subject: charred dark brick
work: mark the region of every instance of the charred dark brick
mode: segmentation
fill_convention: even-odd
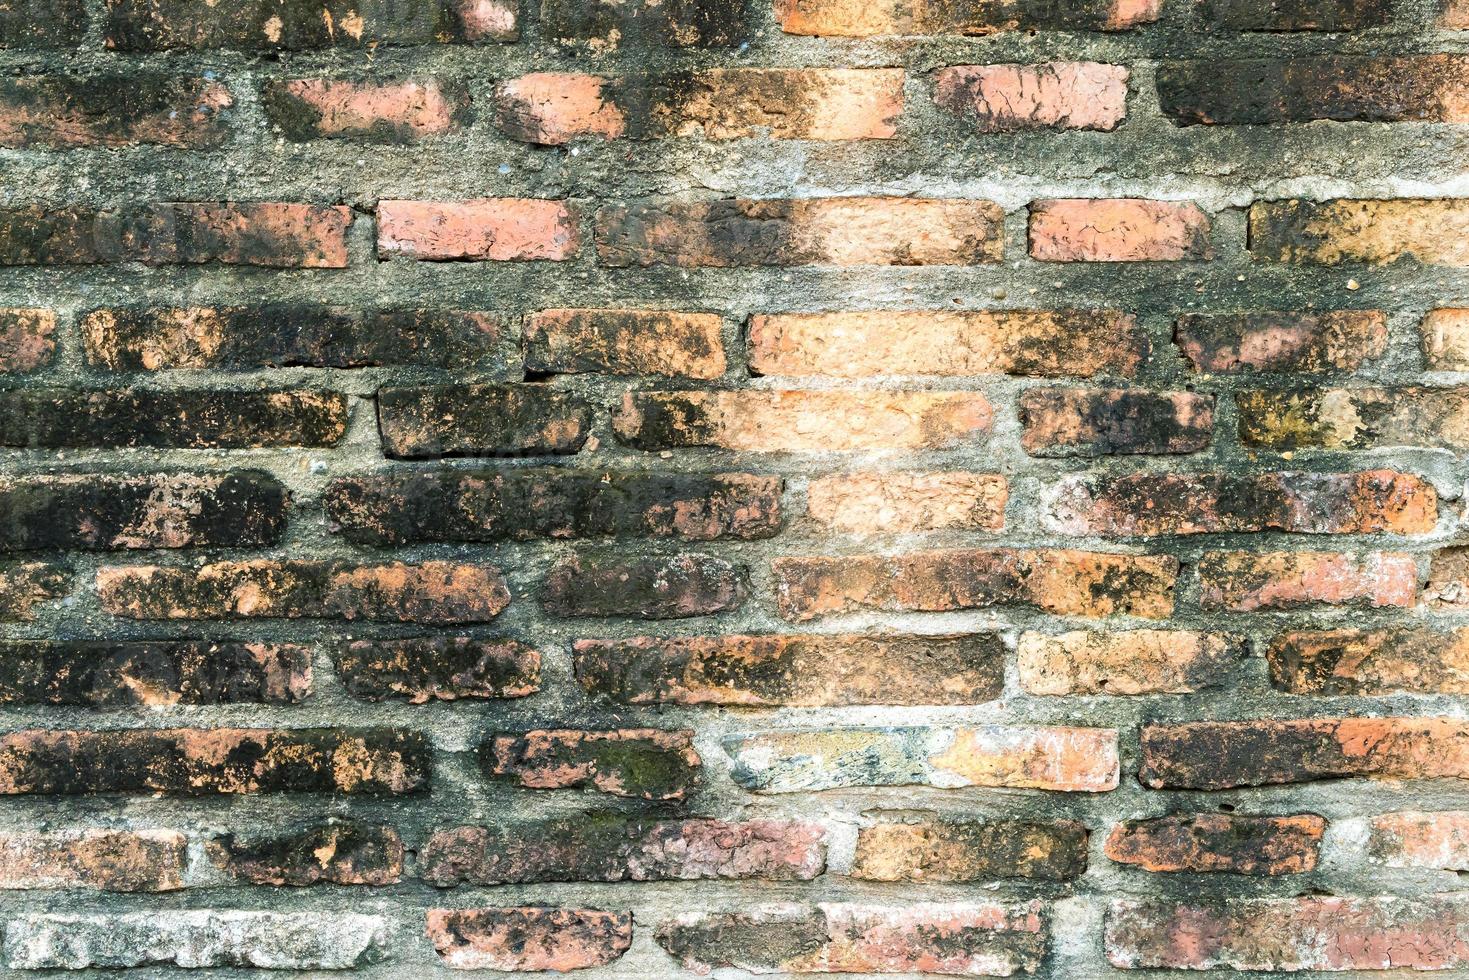
[[[87,17],[85,0],[0,0],[0,48],[33,49],[63,48],[74,47],[82,41],[86,31]]]
[[[1082,824],[1070,820],[1044,823],[1009,820],[978,821],[933,819],[880,821],[859,829],[855,859],[849,874],[857,879],[932,883],[977,882],[1014,878],[1057,881],[1075,878],[1086,870],[1088,832]]]
[[[0,622],[28,622],[35,618],[36,607],[61,597],[71,585],[72,573],[68,567],[51,563],[33,562],[31,563],[0,565]]]
[[[602,537],[677,537],[685,540],[750,539],[771,537],[780,530],[781,478],[739,474],[655,474],[518,469],[507,471],[414,471],[344,478],[329,484],[323,501],[328,515],[353,543],[383,545],[423,542],[471,542]]]
[[[702,761],[692,747],[692,732],[645,729],[590,731],[565,729],[532,731],[517,735],[496,735],[484,740],[479,749],[480,768],[488,777],[512,781],[523,788],[556,789],[587,787],[616,796],[650,800],[683,800],[696,785]]]
[[[386,728],[348,729],[243,729],[239,728],[89,731],[26,730],[0,737],[0,794],[120,794],[157,793],[184,796],[278,792],[305,792],[384,795],[409,793],[426,789],[432,771],[432,750],[428,739],[418,732]]]
[[[294,704],[306,698],[312,684],[311,649],[303,646],[254,643],[159,640],[136,642],[85,641],[61,643],[22,641],[0,643],[0,704],[72,705],[105,708],[134,706],[201,705],[244,703]]]
[[[1237,392],[1239,439],[1248,446],[1282,450],[1310,448],[1352,450],[1399,446],[1460,450],[1469,445],[1465,421],[1469,421],[1469,389],[1458,387],[1434,388],[1415,386],[1394,387],[1300,388]]]
[[[1251,31],[1351,31],[1388,25],[1393,17],[1394,0],[1201,0],[1197,8],[1200,19],[1208,24],[1234,30]]]
[[[738,609],[749,595],[743,570],[721,558],[703,554],[685,553],[672,556],[624,559],[612,556],[574,555],[558,563],[547,576],[541,594],[542,605],[548,614],[566,617],[602,617],[625,616],[647,619],[672,619],[702,616]]]
[[[987,35],[1006,30],[1122,30],[1157,20],[1160,4],[1154,0],[1070,0],[1061,4],[1050,0],[884,0],[878,4],[868,0],[776,0],[776,20],[783,31],[790,34],[860,37],[879,35],[941,34]]]
[[[574,454],[587,439],[591,418],[590,407],[581,399],[537,385],[447,385],[412,388],[383,388],[377,394],[379,424],[385,453],[394,458],[434,458],[446,456],[506,456]]]
[[[151,144],[197,149],[219,145],[228,135],[225,113],[234,104],[227,88],[221,83],[206,79],[133,72],[79,77],[60,75],[26,76],[0,80],[0,146],[23,148],[29,147],[120,146]]]
[[[346,396],[325,391],[229,391],[217,389],[137,389],[81,390],[50,388],[0,390],[0,446],[37,449],[70,448],[116,448],[225,449],[276,446],[331,446],[345,435],[348,413]]]
[[[309,827],[250,837],[229,834],[214,838],[206,846],[211,861],[234,879],[254,884],[298,887],[319,884],[384,886],[397,883],[402,877],[405,849],[400,835],[390,826],[335,821]]]
[[[636,50],[663,48],[711,48],[735,46],[750,38],[749,14],[750,0],[725,0],[715,3],[702,0],[543,0],[542,17],[547,30],[557,42],[597,53],[621,49]]]
[[[633,913],[586,909],[533,906],[512,908],[430,909],[426,912],[427,932],[443,965],[456,969],[480,969],[510,972],[570,971],[604,966],[620,959],[631,945],[633,930]]]
[[[1335,696],[1381,695],[1402,692],[1469,694],[1469,630],[1446,631],[1409,627],[1372,630],[1350,629],[1288,632],[1271,639],[1266,655],[1275,688],[1296,694]]]
[[[460,637],[433,637],[357,640],[347,644],[336,654],[336,670],[349,694],[370,701],[404,699],[416,704],[437,700],[512,698],[525,697],[540,690],[541,657],[538,651],[516,640],[483,640]]]
[[[334,138],[389,144],[406,144],[465,128],[473,119],[468,88],[461,84],[433,78],[376,81],[329,78],[270,79],[262,85],[261,100],[268,117],[287,139],[297,142]]]
[[[1123,390],[1090,390],[1063,388],[1031,388],[1021,394],[1019,405],[1023,427],[1022,446],[1032,456],[1096,456],[1116,454],[1180,454],[1196,452],[1208,447],[1212,439],[1213,397],[1187,392],[1158,392]]]
[[[1138,866],[1150,872],[1226,872],[1244,875],[1276,875],[1306,873],[1315,869],[1326,820],[1316,815],[1280,816],[1244,816],[1221,814],[1195,814],[1122,822],[1114,827],[1105,844],[1105,855],[1115,862]]]

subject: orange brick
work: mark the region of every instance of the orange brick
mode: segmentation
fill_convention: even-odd
[[[1416,566],[1412,555],[1376,552],[1360,555],[1308,552],[1249,553],[1245,552],[1207,552],[1199,562],[1200,604],[1204,609],[1249,612],[1259,610],[1288,610],[1315,606],[1410,607],[1416,602],[1418,587]]]
[[[1010,0],[1001,4],[988,0],[949,0],[940,4],[927,0],[775,0],[775,15],[781,30],[790,34],[859,37],[899,34],[947,34],[986,35],[999,31],[1016,29],[1121,30],[1157,20],[1162,0],[1090,0],[1060,4],[1034,0]]]
[[[964,472],[875,471],[814,478],[808,488],[808,514],[822,527],[841,532],[862,534],[895,533],[951,529],[987,531],[1002,531],[1008,491],[1007,479],[999,475]]]
[[[1132,199],[1073,199],[1040,201],[1031,204],[1029,227],[1031,257],[1048,262],[1125,262],[1207,260],[1215,255],[1209,243],[1210,221],[1196,204]]]
[[[1030,694],[1047,696],[1173,694],[1191,693],[1219,685],[1239,657],[1239,644],[1224,636],[1187,631],[1145,629],[1116,632],[1074,631],[1053,636],[1027,631],[1018,638],[1017,661],[1021,687]]]
[[[322,138],[359,138],[382,142],[410,142],[462,128],[468,121],[469,95],[464,87],[431,79],[390,82],[357,81],[322,78],[305,78],[267,82],[262,89],[262,101],[268,117],[293,142]]]
[[[941,69],[934,75],[935,103],[971,123],[978,131],[986,133],[1033,129],[1073,129],[1111,131],[1125,119],[1129,72],[1125,67],[1091,62],[1056,62],[1032,65],[1007,64],[959,66]]]
[[[606,309],[557,309],[538,312],[528,317],[523,328],[527,371],[563,373],[598,372],[619,375],[649,374],[706,379],[720,378],[727,368],[721,335],[722,319],[716,314]]]
[[[1391,867],[1469,871],[1469,811],[1424,812],[1406,811],[1383,814],[1371,819],[1368,849],[1373,860]]]
[[[562,201],[504,198],[454,202],[380,201],[378,207],[378,251],[380,256],[400,255],[408,258],[429,261],[478,260],[500,261],[533,260],[561,261],[573,257],[580,241],[573,211]]]
[[[1387,264],[1407,257],[1428,265],[1469,267],[1469,199],[1403,199],[1399,200],[1331,200],[1319,202],[1300,200],[1257,202],[1249,210],[1249,248],[1253,257],[1264,261],[1332,265],[1344,263]]]

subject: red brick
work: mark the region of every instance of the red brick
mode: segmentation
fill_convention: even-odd
[[[939,4],[913,0],[775,0],[776,19],[782,31],[793,34],[859,37],[898,34],[948,34],[985,35],[1004,30],[1123,30],[1158,19],[1160,0],[1087,0],[1059,5],[1036,0],[1011,0],[998,4],[984,0],[960,0]]]
[[[1282,816],[1242,816],[1223,814],[1194,814],[1121,822],[1113,827],[1104,847],[1107,858],[1118,863],[1134,865],[1151,872],[1233,873],[1244,875],[1277,875],[1307,873],[1316,868],[1326,820],[1316,815]]]
[[[726,361],[721,334],[722,318],[716,314],[631,310],[560,309],[537,312],[527,318],[524,325],[525,365],[527,371],[554,373],[597,372],[618,375],[659,375],[712,380],[725,374]]]
[[[378,202],[378,253],[380,257],[400,256],[423,261],[522,261],[539,260],[562,261],[573,257],[580,243],[576,215],[564,201],[502,198],[444,202],[385,200]]]
[[[573,555],[557,563],[547,576],[541,591],[541,602],[547,614],[564,617],[601,617],[624,616],[645,619],[676,619],[709,615],[739,609],[750,595],[743,569],[719,557],[694,553],[682,553],[669,556],[621,559],[608,555]]]
[[[186,862],[187,841],[183,834],[167,830],[140,830],[136,831],[85,829],[0,834],[0,890],[70,889],[81,888],[120,892],[162,892],[182,888]]]
[[[1374,551],[1359,555],[1313,552],[1207,552],[1198,563],[1201,608],[1244,613],[1259,610],[1291,610],[1325,605],[1373,608],[1414,606],[1419,588],[1416,567],[1412,555]]]
[[[236,881],[275,886],[303,887],[318,884],[388,886],[402,880],[405,850],[401,836],[390,826],[332,821],[302,828],[295,828],[244,837],[229,834],[209,840],[205,850],[213,864]]]
[[[1252,257],[1263,261],[1331,265],[1346,263],[1387,264],[1407,257],[1424,264],[1457,267],[1469,266],[1469,200],[1440,199],[1396,200],[1261,201],[1250,206],[1248,243]]]
[[[812,479],[807,489],[808,515],[821,528],[853,534],[900,533],[949,529],[998,532],[1004,528],[1008,483],[1001,475],[961,472],[871,471]]]
[[[234,101],[225,85],[202,78],[175,77],[145,72],[80,76],[65,75],[30,75],[0,80],[0,146],[18,148],[122,147],[149,144],[195,149],[217,146],[228,137],[226,115]]]
[[[1459,629],[1447,632],[1415,626],[1370,630],[1353,629],[1285,632],[1271,639],[1266,654],[1274,686],[1289,693],[1316,695],[1378,695],[1402,692],[1469,694],[1469,630]]]
[[[372,639],[347,642],[338,652],[335,661],[336,671],[349,694],[362,700],[377,701],[400,698],[417,705],[436,700],[511,698],[526,697],[541,690],[541,657],[539,651],[519,641],[433,636],[396,639]]]
[[[1002,64],[957,66],[942,69],[934,74],[935,103],[970,123],[980,132],[989,133],[1034,129],[1073,129],[1111,131],[1125,119],[1129,72],[1124,66],[1086,62],[1052,62],[1032,65]]]
[[[464,128],[470,120],[468,91],[463,86],[430,78],[390,82],[360,81],[326,78],[268,80],[262,87],[261,97],[268,119],[293,142],[324,138],[354,138],[389,143],[408,143]]]
[[[17,374],[37,371],[49,365],[54,358],[56,347],[57,314],[52,310],[37,308],[0,308],[0,372]]]
[[[1131,630],[1115,632],[1074,631],[1053,636],[1027,631],[1019,637],[1017,657],[1020,685],[1028,694],[1048,696],[1099,695],[1185,694],[1219,686],[1239,657],[1239,645],[1228,637],[1189,631],[1161,630]]]
[[[1236,394],[1239,439],[1247,446],[1281,450],[1308,448],[1351,450],[1399,446],[1463,450],[1469,443],[1469,387],[1436,388],[1402,386],[1398,387],[1310,388],[1240,392]]]
[[[480,767],[488,777],[505,779],[525,789],[560,789],[586,787],[615,796],[648,800],[683,800],[697,784],[703,761],[692,746],[692,730],[624,729],[601,731],[558,729],[530,731],[520,735],[493,735],[480,746]]]
[[[379,428],[385,455],[396,458],[416,459],[449,456],[494,456],[563,455],[576,453],[586,440],[591,421],[590,406],[580,398],[536,384],[447,384],[416,387],[387,387],[379,389],[377,399]]]
[[[1132,199],[1072,199],[1040,201],[1031,204],[1029,227],[1030,255],[1036,260],[1052,262],[1119,262],[1208,260],[1215,256],[1209,242],[1210,220],[1196,204]]]
[[[1187,454],[1207,448],[1211,443],[1214,418],[1214,396],[1185,392],[1157,392],[1123,389],[1030,388],[1021,393],[1018,405],[1023,429],[1020,445],[1032,456],[1099,456],[1117,454]]]
[[[624,108],[618,104],[618,93],[612,79],[582,73],[537,72],[499,82],[493,90],[493,113],[496,126],[511,138],[526,142],[547,145],[562,145],[578,138],[595,137],[614,139],[625,135],[628,121]]]
[[[565,908],[527,907],[517,908],[431,909],[426,912],[427,933],[443,964],[453,969],[498,971],[503,972],[569,971],[604,966],[619,960],[631,945],[634,924],[631,913]]]
[[[862,880],[926,883],[978,883],[1012,878],[1048,881],[1070,880],[1086,871],[1088,832],[1083,824],[1071,820],[1035,823],[1012,820],[887,819],[879,812],[878,822],[859,828],[855,854],[849,876]]]
[[[1177,319],[1174,338],[1195,371],[1219,374],[1246,374],[1268,372],[1319,373],[1354,371],[1386,352],[1388,334],[1386,314],[1373,310],[1344,310],[1321,313],[1285,312],[1223,314],[1185,314]]]
[[[61,598],[71,586],[73,572],[66,566],[44,562],[30,562],[21,564],[0,564],[0,622],[9,623],[34,621],[39,607]]]
[[[1424,812],[1404,811],[1378,815],[1369,821],[1368,849],[1373,861],[1392,867],[1469,871],[1469,811]]]

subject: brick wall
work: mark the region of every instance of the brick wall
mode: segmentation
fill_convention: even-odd
[[[1469,538],[1461,537],[1469,419],[1469,33],[1469,4],[1412,0],[478,0],[0,0],[0,964],[6,971],[202,967],[228,978],[263,968],[387,978],[577,969],[590,979],[816,973],[1111,978],[1213,968],[1252,971],[1469,970],[1469,716]]]

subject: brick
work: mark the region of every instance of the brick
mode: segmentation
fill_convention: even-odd
[[[537,72],[499,82],[492,91],[492,117],[497,128],[513,140],[542,145],[563,145],[577,139],[595,137],[610,140],[625,136],[629,121],[625,105],[635,93],[622,92],[614,79],[595,75],[565,72]],[[635,124],[642,121],[642,114],[633,116]]]
[[[282,446],[332,446],[344,437],[349,413],[346,396],[333,392],[304,390],[144,389],[92,389],[33,388],[0,390],[0,447],[40,449],[89,448],[234,449]]]
[[[303,304],[272,304],[249,306],[189,307],[118,307],[94,310],[82,317],[81,328],[88,365],[110,371],[152,371],[178,369],[244,371],[275,367],[352,368],[405,365],[463,370],[498,367],[505,358],[506,328],[500,317],[490,313],[441,309],[383,309],[363,310]]]
[[[1469,267],[1469,200],[1440,199],[1400,200],[1335,200],[1321,201],[1289,200],[1256,202],[1250,206],[1248,240],[1252,257],[1262,261],[1330,265],[1346,263],[1386,264],[1408,257],[1426,265]]]
[[[152,144],[192,149],[215,147],[228,137],[226,114],[234,102],[224,84],[203,79],[134,72],[125,75],[105,74],[78,77],[66,75],[32,75],[0,80],[0,146],[15,148],[118,147]]]
[[[1432,970],[1458,968],[1469,962],[1469,946],[1461,935],[1466,906],[1453,898],[1408,899],[1392,897],[1299,897],[1221,900],[1209,903],[1177,903],[1165,900],[1114,900],[1106,917],[1105,947],[1109,962],[1122,969],[1228,969],[1269,971]]]
[[[388,957],[388,923],[383,917],[332,910],[325,912],[286,912],[171,909],[129,913],[25,914],[6,921],[6,965],[17,970],[112,968],[167,966],[187,968],[251,967],[280,970],[347,970],[377,962]]]
[[[73,574],[67,566],[45,562],[28,562],[24,563],[0,563],[0,623],[30,622],[35,619],[39,607],[59,599],[70,589]]]
[[[596,813],[529,823],[458,827],[435,831],[419,856],[424,881],[437,887],[571,881],[608,882],[635,881],[683,881],[715,879],[812,880],[825,868],[825,832],[820,824],[768,819],[734,822],[708,819],[666,820],[629,819],[616,814]]]
[[[214,865],[236,881],[260,885],[301,887],[319,884],[387,886],[401,881],[405,849],[399,834],[390,826],[333,821],[305,827],[268,832],[248,838],[229,833],[209,840],[205,850]]]
[[[994,412],[987,398],[980,392],[793,390],[767,391],[714,391],[628,392],[613,416],[613,431],[620,440],[640,450],[707,447],[747,452],[823,452],[877,449],[949,449],[989,434]]]
[[[1358,555],[1317,552],[1215,552],[1206,552],[1198,563],[1201,608],[1234,612],[1283,611],[1324,606],[1337,606],[1363,608],[1413,607],[1418,593],[1418,577],[1413,555],[1375,551]]]
[[[97,640],[58,642],[20,640],[0,643],[0,704],[57,705],[110,708],[253,703],[291,705],[305,700],[312,686],[312,652],[309,647],[291,644],[154,640],[121,642]]]
[[[1069,535],[1156,536],[1275,531],[1314,534],[1424,534],[1435,530],[1438,514],[1438,495],[1431,484],[1419,477],[1387,469],[1353,473],[1280,472],[1238,476],[1227,473],[1147,473],[1114,477],[1079,475],[1063,479],[1055,488],[1047,519],[1053,529]]]
[[[524,907],[516,908],[429,909],[426,914],[427,932],[443,965],[455,969],[509,972],[568,971],[604,966],[619,960],[631,945],[633,930],[632,913],[566,908]]]
[[[221,473],[163,473],[132,475],[87,474],[0,477],[0,552],[46,549],[99,550],[201,547],[259,547],[277,544],[285,529],[291,493],[274,477],[262,471],[244,470]]]
[[[133,262],[151,265],[214,263],[285,268],[345,268],[349,262],[345,235],[352,220],[351,208],[292,203],[159,203],[100,209],[77,206],[50,208],[37,205],[0,208],[0,266],[69,265]]]
[[[300,142],[326,138],[343,138],[385,143],[410,143],[465,128],[471,120],[469,91],[462,85],[431,78],[384,82],[320,78],[301,78],[265,81],[260,97],[268,118],[289,140]]]
[[[1438,26],[1446,30],[1464,30],[1469,29],[1469,4],[1464,0],[1445,0],[1438,21]]]
[[[1277,450],[1316,449],[1354,450],[1398,446],[1460,450],[1469,444],[1469,388],[1432,388],[1408,386],[1388,388],[1308,388],[1237,393],[1239,437],[1244,444]]]
[[[1191,631],[1146,629],[1114,632],[1072,631],[1052,636],[1028,631],[1020,635],[1017,648],[1017,664],[1021,688],[1030,694],[1042,696],[1184,694],[1219,686],[1239,658],[1239,644],[1225,636]]]
[[[1051,62],[1031,65],[1013,64],[969,65],[944,68],[934,73],[934,101],[940,108],[957,115],[981,133],[993,133],[1023,130],[1081,130],[1112,131],[1125,119],[1129,72],[1124,66],[1086,62]]]
[[[1434,553],[1431,560],[1429,574],[1424,596],[1426,605],[1435,608],[1451,610],[1461,609],[1469,604],[1469,548],[1461,547],[1442,548]]]
[[[1385,26],[1391,22],[1394,4],[1389,0],[1203,0],[1198,7],[1199,18],[1207,24],[1233,30],[1270,32],[1289,31],[1350,31]]]
[[[1177,319],[1174,338],[1193,370],[1204,373],[1223,374],[1352,372],[1385,354],[1388,337],[1386,314],[1375,310],[1340,310],[1320,313],[1300,312],[1276,312],[1225,314],[1184,314]]]
[[[1214,789],[1299,783],[1328,779],[1469,779],[1469,754],[1465,750],[1469,727],[1455,718],[1329,718],[1181,723],[1146,726],[1141,731],[1142,763],[1138,778],[1147,788]]]
[[[331,619],[444,624],[485,622],[496,617],[509,603],[509,593],[502,575],[495,566],[437,561],[359,565],[337,561],[255,559],[247,561],[223,561],[190,568],[150,566],[104,567],[97,572],[97,586],[103,610],[123,618],[161,620],[286,618]]]
[[[744,569],[716,556],[693,553],[681,553],[662,557],[638,557],[623,559],[608,555],[599,556],[576,554],[558,562],[548,573],[541,591],[542,606],[549,615],[564,617],[629,617],[654,620],[675,619],[711,615],[741,608],[749,594]]]
[[[28,730],[0,736],[0,795],[154,794],[196,796],[294,792],[394,795],[426,790],[432,770],[432,749],[426,737],[418,732],[392,728],[202,729],[179,728],[94,731]]]
[[[803,621],[822,616],[868,610],[895,611],[942,611],[1016,604],[1059,615],[1098,617],[1126,615],[1157,619],[1170,617],[1179,563],[1174,557],[1159,555],[1125,555],[1053,549],[957,549],[892,555],[864,555],[833,557],[782,557],[772,561],[779,613],[788,620]]]
[[[980,374],[1006,374],[1037,377],[1092,377],[1098,375],[1133,376],[1149,351],[1133,315],[1112,310],[1069,309],[1028,311],[891,310],[862,312],[755,314],[749,322],[750,369],[759,375],[861,377],[922,374],[962,377]]]
[[[424,261],[562,261],[574,257],[580,243],[576,215],[564,201],[504,198],[443,202],[380,200],[377,207],[378,227],[377,248],[380,259],[395,256]]]
[[[75,47],[83,40],[87,25],[87,6],[84,0],[0,0],[0,49],[34,50]]]
[[[735,764],[730,775],[739,786],[758,793],[802,793],[838,788],[920,785],[946,789],[975,786],[1035,789],[1069,792],[1105,792],[1117,787],[1120,774],[1116,732],[1107,728],[984,726],[971,727],[835,728],[729,736],[722,743]]]
[[[417,705],[439,700],[518,698],[531,695],[541,690],[541,657],[539,651],[519,641],[436,636],[395,639],[358,640],[345,643],[335,656],[336,671],[349,695],[368,701],[402,699]]]
[[[1083,0],[1062,4],[1047,3],[1042,0],[1005,0],[999,4],[982,0],[957,0],[945,3],[928,3],[921,0],[884,0],[878,4],[862,0],[775,0],[776,20],[782,31],[792,34],[858,37],[899,34],[945,34],[986,35],[1005,30],[1123,30],[1157,20],[1161,4],[1155,0]]]
[[[1156,79],[1161,111],[1179,125],[1261,125],[1306,122],[1316,120],[1375,122],[1423,121],[1452,123],[1469,121],[1469,84],[1465,80],[1469,59],[1460,55],[1436,54],[1404,57],[1344,56],[1321,58],[1260,59],[1166,62],[1158,67]]]
[[[747,912],[688,912],[660,923],[654,936],[659,945],[686,968],[702,974],[728,967],[760,974],[934,973],[963,976],[1001,976],[1036,972],[1046,956],[1049,932],[1038,901],[1012,905],[982,902],[915,903],[898,906],[844,903],[766,905]]]
[[[1030,206],[1029,231],[1030,257],[1049,262],[1119,262],[1208,260],[1215,256],[1209,241],[1210,218],[1195,204],[1135,199],[1073,199],[1037,201]]]
[[[56,347],[57,316],[54,311],[40,308],[0,308],[0,373],[22,374],[37,371],[49,365],[54,358]]]
[[[377,394],[378,422],[385,454],[392,458],[415,459],[449,456],[497,456],[560,455],[576,453],[586,440],[591,421],[590,406],[579,398],[538,385],[506,384],[476,384],[380,388]]]
[[[577,640],[574,645],[574,672],[586,691],[628,705],[656,704],[812,707],[889,704],[912,705],[959,705],[983,703],[999,697],[1003,686],[1005,647],[998,635],[952,636],[815,634],[807,635],[743,635]]]
[[[89,889],[118,892],[162,892],[182,888],[186,862],[187,841],[183,834],[167,830],[68,830],[0,834],[0,890]]]
[[[388,545],[421,542],[461,542],[612,537],[677,538],[684,540],[757,539],[772,537],[781,529],[781,478],[744,474],[670,474],[542,469],[429,471],[418,469],[341,478],[327,485],[323,506],[330,520],[355,544]]]
[[[916,820],[889,820],[879,813],[877,822],[860,828],[850,876],[864,881],[938,883],[976,883],[1004,879],[1062,881],[1076,878],[1086,870],[1088,832],[1083,825],[1075,821],[1029,822],[1014,820],[947,820],[928,817]]]
[[[1429,628],[1402,627],[1373,630],[1353,629],[1287,632],[1272,638],[1265,653],[1275,687],[1294,694],[1324,695],[1378,695],[1402,692],[1469,694],[1469,630],[1442,632]]]
[[[1229,873],[1260,876],[1308,873],[1316,868],[1326,820],[1316,815],[1280,816],[1248,816],[1206,813],[1171,816],[1148,820],[1123,821],[1114,826],[1105,843],[1105,854],[1110,860],[1152,872]]]
[[[304,51],[341,47],[374,49],[379,46],[514,40],[518,37],[518,3],[514,0],[428,0],[406,3],[395,0],[242,0],[225,12],[190,0],[108,0],[105,43],[109,49],[131,52],[228,48],[246,51]]]
[[[1369,822],[1368,851],[1373,861],[1390,867],[1435,869],[1457,871],[1469,871],[1469,811],[1424,812],[1401,811],[1374,816]]]
[[[555,42],[595,54],[609,53],[624,48],[635,50],[733,47],[752,36],[746,0],[712,3],[694,0],[546,0],[541,5],[542,20],[546,31]]]
[[[1030,388],[1020,394],[1019,411],[1023,430],[1021,445],[1031,456],[1100,456],[1118,454],[1185,454],[1201,451],[1211,444],[1214,415],[1214,396],[1187,392],[1156,392],[1124,389],[1090,390],[1067,388]]]
[[[523,334],[526,371],[563,374],[600,373],[619,375],[658,375],[712,380],[724,375],[727,365],[721,334],[722,320],[718,314],[688,313],[641,310],[556,309],[537,312],[526,318]]]
[[[854,534],[904,533],[936,530],[1003,531],[1009,490],[1006,478],[1001,475],[963,472],[870,471],[814,478],[807,487],[808,515],[820,528]]]
[[[520,787],[534,789],[560,789],[586,787],[618,797],[649,800],[682,800],[697,786],[702,760],[692,746],[692,730],[626,729],[599,731],[559,729],[531,731],[520,735],[494,735],[481,743],[479,755],[480,770],[490,778],[506,780]]]
[[[1003,252],[1003,212],[997,204],[979,200],[860,197],[832,197],[785,200],[728,200],[663,204],[648,202],[603,207],[596,216],[597,255],[600,265],[616,268],[635,266],[728,267],[818,265],[839,266],[880,265],[900,266],[967,265],[999,262]]]
[[[1429,311],[1420,322],[1420,333],[1426,368],[1431,371],[1469,371],[1469,309],[1444,308]]]

